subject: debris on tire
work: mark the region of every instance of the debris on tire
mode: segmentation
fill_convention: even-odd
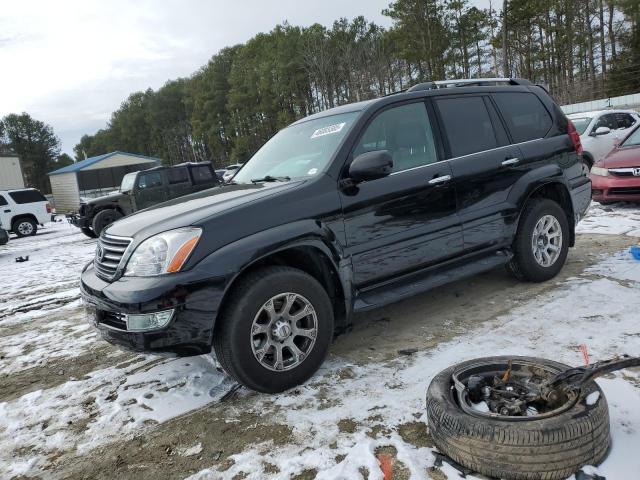
[[[623,357],[574,368],[552,361],[538,358],[501,356],[476,359],[447,368],[434,377],[427,391],[427,411],[429,430],[435,444],[442,453],[464,467],[491,477],[507,479],[547,480],[564,479],[572,475],[585,465],[598,465],[606,457],[610,443],[608,406],[603,392],[593,380],[598,376],[620,369],[640,365],[640,357]]]

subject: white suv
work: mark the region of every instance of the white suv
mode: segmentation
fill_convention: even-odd
[[[616,141],[623,138],[628,133],[630,128],[637,124],[640,120],[640,116],[637,112],[630,110],[603,110],[571,114],[567,116],[571,120],[580,136],[583,149],[583,160],[590,170],[593,165],[613,149]]]
[[[20,189],[18,190],[0,190],[0,222],[4,225],[19,237],[34,235],[37,233],[38,226],[50,221],[52,212],[51,207],[46,198],[36,189]]]

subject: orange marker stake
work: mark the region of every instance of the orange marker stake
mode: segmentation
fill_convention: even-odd
[[[580,344],[579,348],[583,356],[584,361],[585,365],[589,365],[590,361],[589,355],[588,353],[588,349],[586,344]]]
[[[392,480],[393,475],[392,466],[392,459],[390,455],[384,454],[378,454],[377,457],[383,476],[384,480]]]

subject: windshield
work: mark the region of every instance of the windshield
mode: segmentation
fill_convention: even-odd
[[[132,191],[137,173],[138,172],[133,172],[133,173],[126,174],[122,179],[120,188],[120,192],[127,192]]]
[[[640,128],[636,128],[624,141],[621,145],[626,147],[629,146],[636,146],[640,145]]]
[[[232,179],[237,183],[247,183],[268,177],[275,177],[282,179],[314,176],[324,170],[339,144],[345,136],[357,118],[358,112],[347,113],[324,117],[288,127],[280,131],[263,146],[256,153]]]
[[[583,117],[579,118],[572,118],[570,119],[573,124],[575,127],[577,132],[581,135],[584,133],[592,119],[591,117]]]

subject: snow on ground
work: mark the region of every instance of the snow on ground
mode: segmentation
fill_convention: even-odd
[[[577,227],[577,233],[592,233],[609,234],[626,235],[636,237],[640,237],[640,211],[637,205],[631,204],[618,204],[607,206],[602,205],[596,202],[592,202],[589,213]]]
[[[401,427],[425,421],[424,394],[432,376],[451,364],[487,354],[539,355],[577,365],[582,361],[577,345],[587,343],[593,361],[622,353],[640,356],[640,327],[636,318],[640,307],[640,264],[624,251],[599,262],[557,288],[434,349],[383,363],[354,365],[338,358],[326,364],[308,384],[279,395],[244,395],[248,409],[263,409],[276,421],[293,426],[295,442],[276,449],[270,444],[251,445],[234,457],[235,463],[227,470],[205,469],[191,478],[231,478],[242,472],[255,479],[275,476],[264,471],[264,453],[281,472],[274,477],[284,479],[308,469],[316,468],[320,479],[360,479],[363,466],[371,479],[382,478],[375,454],[378,447],[394,446],[397,458],[408,468],[413,479],[427,478],[426,469],[435,463],[432,449],[406,440]],[[0,402],[0,479],[22,474],[45,475],[42,469],[60,452],[88,453],[105,443],[117,441],[218,400],[230,387],[230,382],[213,368],[211,358],[164,359],[141,355],[118,356],[109,350],[115,361],[102,363],[85,375]],[[82,358],[105,346],[85,321],[79,299],[78,278],[80,269],[93,255],[96,243],[65,222],[47,225],[35,238],[13,239],[0,249],[0,270],[3,280],[0,292],[0,378],[74,358]],[[640,373],[627,370],[598,381],[608,398],[611,413],[613,448],[606,462],[594,470],[610,479],[627,478],[629,472],[640,470],[637,448],[640,443]],[[578,232],[634,235],[640,231],[640,209],[627,206],[607,208],[594,204]],[[459,477],[454,468],[446,466],[440,470],[451,479]],[[29,254],[29,262],[16,263],[13,257]],[[341,428],[338,420],[356,428]]]
[[[421,353],[389,363],[369,365],[362,367],[337,363],[328,367],[324,377],[336,376],[348,368],[354,378],[348,382],[336,382],[330,397],[335,400],[324,408],[317,408],[319,392],[324,386],[311,383],[299,388],[296,396],[288,392],[274,397],[273,402],[283,408],[279,420],[295,427],[296,443],[272,452],[267,443],[248,450],[237,456],[235,465],[223,472],[204,470],[191,479],[230,478],[241,472],[250,472],[246,479],[264,478],[264,452],[270,451],[270,461],[281,470],[280,478],[286,479],[306,468],[318,468],[318,479],[360,478],[359,467],[368,467],[372,479],[382,477],[379,469],[372,470],[375,448],[392,444],[398,451],[398,457],[411,471],[413,479],[426,478],[425,471],[435,460],[429,448],[417,448],[406,442],[395,431],[387,438],[372,439],[360,430],[347,438],[342,434],[335,449],[330,446],[338,437],[336,418],[347,419],[365,427],[379,424],[394,426],[416,421],[427,422],[424,404],[426,387],[435,374],[453,364],[470,359],[490,355],[526,355],[546,357],[572,365],[581,365],[580,343],[587,344],[592,360],[606,359],[621,353],[640,355],[640,331],[637,314],[640,309],[640,281],[622,285],[616,277],[626,277],[630,269],[640,269],[640,264],[629,255],[622,254],[591,269],[590,274],[610,275],[612,278],[578,278],[484,325],[465,336],[443,344],[431,352]],[[611,413],[613,448],[607,460],[594,471],[610,479],[627,478],[619,472],[640,471],[640,457],[628,453],[640,445],[640,373],[626,371],[608,379],[598,380],[608,399]],[[335,455],[347,455],[337,464]],[[455,473],[448,478],[459,478]]]

